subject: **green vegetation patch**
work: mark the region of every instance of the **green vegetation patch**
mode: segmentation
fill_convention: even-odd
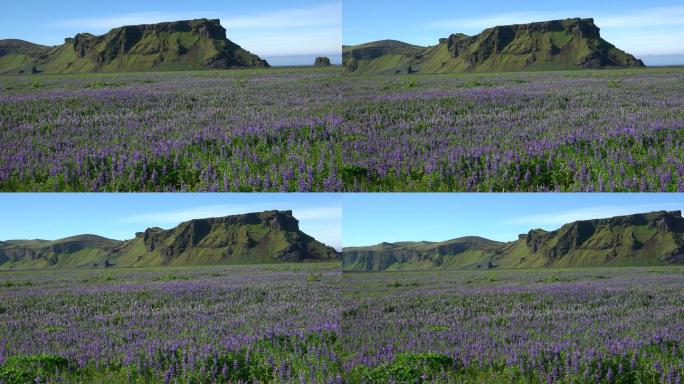
[[[387,363],[371,368],[364,366],[359,366],[355,367],[351,374],[352,378],[351,382],[382,383],[398,382],[399,383],[415,383],[430,382],[440,377],[453,368],[454,360],[447,356],[434,353],[424,353],[418,354],[404,353],[396,356],[392,362]]]
[[[56,372],[70,369],[72,363],[67,359],[58,355],[41,354],[37,355],[19,355],[9,357],[0,367],[0,382],[7,384],[17,384],[34,383],[36,378],[50,376],[54,375]]]

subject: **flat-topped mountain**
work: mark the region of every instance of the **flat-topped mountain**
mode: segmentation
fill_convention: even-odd
[[[23,50],[8,51],[2,49],[3,45],[8,45],[7,40],[0,41],[0,73],[13,73],[26,72],[28,67],[34,73],[120,72],[131,71],[221,69],[251,67],[268,67],[268,63],[226,38],[226,29],[222,27],[219,20],[196,19],[145,25],[125,26],[113,29],[104,35],[98,36],[87,33],[81,33],[72,38],[66,38],[64,44],[56,47],[45,47],[33,45],[30,56],[25,52],[28,48],[25,43]]]
[[[594,23],[593,19],[575,19],[557,20],[495,27],[486,29],[478,35],[470,36],[459,33],[440,39],[436,46],[423,47],[392,40],[379,41],[360,45],[343,47],[343,64],[349,73],[384,74],[437,73],[567,69],[621,67],[644,67],[643,62],[617,48],[600,37],[599,29]]]
[[[615,266],[635,266],[684,264],[684,221],[680,211],[668,212],[656,212],[601,219],[579,221],[564,225],[555,231],[536,229],[520,235],[518,240],[507,243],[502,243],[475,237],[467,237],[437,243],[423,242],[384,243],[368,247],[352,247],[343,249],[343,270],[348,271],[374,271],[412,269],[490,269],[584,267]]]
[[[82,235],[54,241],[40,240],[12,240],[0,242],[0,269],[69,268],[168,266],[227,264],[250,264],[337,260],[341,257],[338,252],[299,230],[299,224],[290,211],[268,211],[218,218],[198,219],[182,223],[172,229],[150,228],[136,234],[135,238],[125,241],[113,240],[93,235]]]

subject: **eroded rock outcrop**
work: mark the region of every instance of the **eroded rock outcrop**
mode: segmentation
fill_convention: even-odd
[[[40,55],[33,57],[31,63],[38,72],[53,73],[145,71],[150,70],[184,70],[217,69],[252,67],[268,67],[268,62],[247,51],[227,38],[226,31],[218,19],[197,19],[142,25],[122,26],[100,36],[82,32],[71,38],[66,38],[63,45],[49,49],[42,50]],[[10,69],[0,68],[0,72],[5,72]]]
[[[343,269],[351,271],[380,271],[390,269],[422,269],[441,268],[466,269],[572,267],[633,266],[684,264],[684,221],[680,211],[659,211],[655,212],[573,222],[553,231],[535,229],[520,235],[516,241],[501,243],[474,237],[461,238],[438,243],[420,242],[384,243],[369,247],[351,247],[343,249]]]
[[[17,240],[0,243],[0,268],[27,268],[68,266],[73,267],[144,266],[171,266],[226,264],[248,264],[334,260],[340,260],[340,254],[334,249],[319,242],[299,229],[299,222],[290,211],[268,211],[224,217],[192,220],[180,224],[172,229],[152,228],[136,233],[135,238],[124,242],[91,235],[84,235],[55,241],[35,240]]]
[[[314,66],[321,67],[330,66],[331,64],[331,62],[329,58],[327,57],[317,57],[314,62]]]
[[[525,24],[501,26],[486,29],[478,35],[470,36],[461,33],[453,34],[446,38],[441,38],[436,46],[420,47],[396,41],[386,40],[343,48],[343,62],[348,72],[389,74],[398,73],[443,73],[473,71],[504,71],[591,68],[622,67],[644,67],[643,62],[633,56],[622,51],[601,38],[599,29],[591,18],[585,19],[575,18]]]

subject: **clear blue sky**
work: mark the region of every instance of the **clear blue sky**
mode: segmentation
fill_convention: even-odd
[[[593,17],[600,28],[603,37],[618,47],[644,59],[647,65],[672,64],[684,64],[684,2],[680,0],[583,0],[570,1],[538,0],[505,1],[501,0],[478,1],[410,0],[344,0],[343,15],[343,42],[350,45],[384,39],[394,39],[420,45],[435,45],[440,37],[447,37],[452,33],[476,34],[488,27],[499,25],[575,17]]]
[[[311,64],[316,55],[327,55],[337,62],[341,62],[341,2],[337,0],[262,0],[258,1],[226,0],[221,1],[209,0],[180,1],[176,0],[128,0],[106,1],[78,0],[59,1],[49,0],[34,0],[29,2],[21,1],[3,1],[0,17],[0,38],[18,38],[45,45],[63,44],[63,39],[81,32],[100,34],[120,25],[142,24],[196,18],[219,18],[228,32],[228,38],[247,49],[267,59],[273,64]]]
[[[381,242],[412,241],[440,241],[468,235],[475,235],[501,241],[515,240],[519,234],[535,228],[554,230],[566,223],[578,220],[607,217],[660,210],[684,210],[684,194],[558,194],[552,193],[528,194],[344,194],[343,199],[343,246],[373,245]]]
[[[95,234],[115,239],[131,239],[135,233],[150,227],[172,228],[181,222],[197,218],[215,217],[274,209],[285,210],[291,209],[300,222],[300,229],[322,242],[337,248],[341,247],[341,219],[342,213],[341,196],[332,194],[204,194],[200,193],[188,194],[53,194],[30,193],[26,194],[0,194],[0,211],[2,215],[0,222],[0,240],[41,238],[51,240],[79,234]]]

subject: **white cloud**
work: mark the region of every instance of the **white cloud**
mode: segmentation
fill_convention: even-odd
[[[276,33],[257,35],[246,33],[234,34],[231,39],[254,53],[264,56],[282,56],[313,55],[327,53],[341,52],[342,39],[340,29],[323,28],[315,31],[296,33]]]
[[[107,30],[125,25],[148,24],[178,20],[201,18],[218,18],[226,29],[253,29],[265,28],[272,29],[281,28],[324,27],[341,26],[341,3],[304,8],[282,9],[257,14],[237,16],[215,11],[165,12],[145,12],[129,13],[111,16],[68,19],[55,22],[53,26],[64,27],[70,27],[101,30]]]
[[[304,208],[299,209],[294,207],[293,211],[293,215],[300,220],[340,220],[342,217],[342,205],[336,205],[334,206],[327,206]]]
[[[672,32],[652,33],[646,34],[637,32],[625,33],[604,33],[603,37],[617,47],[625,50],[638,56],[650,56],[679,55],[684,53],[684,30],[677,32]]]
[[[125,217],[120,221],[128,223],[140,223],[157,226],[164,225],[176,225],[181,222],[194,219],[214,217],[220,217],[229,215],[273,209],[277,209],[283,205],[277,203],[273,204],[254,204],[232,205],[214,205],[200,206],[188,209],[180,210],[161,211],[145,213]]]
[[[228,16],[221,17],[222,24],[228,29],[245,29],[266,28],[270,29],[279,28],[325,27],[341,27],[342,23],[341,3],[333,5],[323,5],[318,7],[314,7],[294,9],[278,10],[257,15],[232,17]]]
[[[259,212],[269,210],[281,210],[292,209],[294,216],[300,220],[326,220],[341,219],[342,215],[342,207],[338,205],[330,206],[314,206],[290,208],[292,204],[281,202],[273,202],[269,203],[241,204],[238,205],[226,204],[200,206],[188,209],[152,212],[129,216],[122,218],[121,221],[128,223],[150,223],[158,225],[175,225],[181,222],[200,218],[217,217],[254,212]]]
[[[593,12],[589,10],[571,10],[548,12],[511,12],[496,14],[490,16],[478,17],[459,18],[440,20],[426,24],[429,28],[444,28],[448,29],[459,28],[466,30],[480,30],[499,25],[517,24],[577,17],[593,17],[598,25],[603,28],[630,28],[676,26],[684,25],[684,6],[676,6],[672,7],[660,7],[635,10],[620,14],[604,14]]]
[[[315,238],[317,240],[340,251],[341,251],[342,247],[342,230],[341,226],[323,225],[306,225],[302,224],[300,229],[304,232]]]
[[[101,17],[67,19],[55,22],[52,26],[82,32],[103,33],[111,29],[125,25],[150,24],[179,20],[202,18],[220,19],[222,26],[227,29],[228,38],[250,51],[261,56],[310,55],[341,51],[342,39],[342,2],[331,2],[320,6],[303,8],[288,8],[252,14],[237,15],[223,11],[155,12],[140,12]]]
[[[480,31],[487,28],[502,25],[518,24],[555,19],[561,19],[570,17],[567,12],[510,12],[481,17],[456,18],[436,21],[426,24],[426,27],[433,28],[448,29],[454,32],[465,31]]]
[[[108,30],[125,25],[149,24],[172,21],[176,20],[191,19],[206,17],[206,13],[202,12],[186,12],[182,13],[164,12],[141,12],[137,13],[130,13],[112,16],[85,18],[79,18],[56,21],[53,25],[57,27],[68,28],[77,28],[83,32],[87,32]]]
[[[626,205],[606,205],[539,214],[514,217],[503,221],[504,224],[522,224],[527,225],[531,228],[558,226],[580,220],[585,220],[603,218],[662,210],[682,210],[682,204],[674,202],[673,203]]]
[[[627,13],[612,15],[596,15],[596,22],[603,28],[632,28],[653,27],[676,26],[684,25],[684,6],[675,6],[671,7],[659,7],[647,9],[642,9]]]

